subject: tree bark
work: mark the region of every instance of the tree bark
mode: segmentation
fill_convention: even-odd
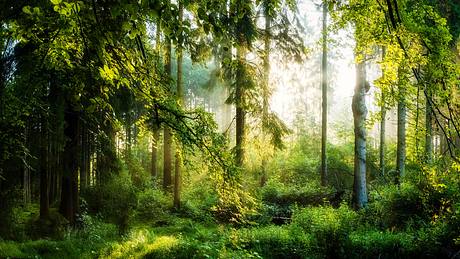
[[[322,127],[321,150],[321,185],[326,187],[328,174],[327,171],[327,133],[328,103],[327,96],[328,98],[328,93],[327,89],[328,85],[327,62],[327,5],[327,1],[323,1],[323,11],[322,32],[323,36],[322,41],[322,56],[321,77],[322,99]]]
[[[385,155],[384,157],[385,151],[385,143],[386,123],[386,109],[384,104],[382,104],[381,109],[380,129],[380,137],[379,156],[379,164],[381,176],[385,176]],[[382,99],[385,98],[383,92],[382,94]]]
[[[63,169],[61,194],[60,213],[68,220],[71,225],[74,225],[76,221],[76,215],[78,211],[78,174],[77,176],[78,168],[77,163],[75,158],[78,157],[77,151],[78,137],[78,113],[74,111],[67,102],[64,117],[66,124],[64,131],[64,134],[67,139],[64,146],[64,152]]]
[[[170,191],[172,180],[172,151],[171,147],[172,143],[172,138],[170,128],[164,125],[164,149],[163,172],[163,189],[166,191]],[[167,38],[166,42],[165,63],[165,70],[168,75],[171,76],[171,40]]]
[[[269,106],[269,97],[270,93],[269,89],[270,77],[270,56],[271,34],[271,24],[270,3],[269,1],[265,1],[264,13],[265,19],[264,51],[263,62],[264,75],[263,82],[263,101],[262,106],[263,111],[262,117],[263,121],[262,124],[263,142],[266,143],[268,139],[268,133],[266,127],[268,126]],[[268,179],[267,169],[267,165],[268,155],[266,151],[262,151],[262,157],[261,168],[262,174],[260,182],[261,187],[265,185]]]
[[[41,135],[40,142],[40,219],[44,220],[49,218],[49,189],[48,168],[48,137],[47,139],[48,134],[47,129],[48,127],[46,121],[49,118],[42,118],[42,122],[40,131]]]
[[[426,131],[425,136],[425,152],[428,165],[429,164],[431,164],[433,156],[433,152],[432,133],[432,111],[431,104],[428,98],[431,98],[431,95],[427,94],[425,112],[425,127]]]
[[[366,168],[366,129],[365,125],[367,113],[367,110],[365,102],[365,95],[366,91],[365,86],[365,64],[363,62],[356,64],[356,85],[352,102],[352,106],[354,121],[354,133],[355,137],[354,158],[354,174],[353,197],[353,205],[355,209],[360,209],[366,206],[368,201],[367,195]]]
[[[158,144],[160,136],[160,129],[156,123],[153,124],[156,124],[152,127],[154,127],[152,135],[152,145],[151,150],[152,148],[151,155],[151,176],[154,181],[156,181],[156,179],[158,176],[158,170],[157,166],[158,156]]]
[[[181,201],[180,195],[181,189],[181,163],[182,163],[181,159],[181,155],[179,150],[176,151],[175,160],[175,172],[174,191],[174,200],[173,202],[174,208],[179,209],[180,209]]]
[[[176,49],[177,55],[177,98],[179,105],[182,106],[184,105],[184,97],[182,79],[183,74],[182,73],[183,54],[182,49],[182,45],[183,39],[182,41],[183,34],[179,34],[178,45]],[[179,209],[181,201],[180,202],[181,180],[181,160],[180,147],[176,142],[175,168],[174,187],[174,200],[173,204],[176,209]],[[183,5],[182,1],[179,1],[179,30],[182,30],[183,8]]]
[[[399,94],[397,112],[397,161],[396,161],[398,176],[397,183],[399,183],[401,178],[404,176],[405,172],[406,148],[406,108],[405,93],[404,86],[399,85],[400,89]]]
[[[236,76],[236,87],[235,91],[236,105],[236,136],[235,157],[236,163],[239,167],[243,167],[244,159],[245,132],[245,118],[246,110],[245,112],[244,91],[244,65],[245,51],[243,45],[240,41],[240,44],[237,48],[237,58],[238,64]]]
[[[379,156],[379,163],[381,177],[385,175],[385,143],[386,123],[386,114],[385,99],[385,95],[383,91],[383,89],[381,95],[382,101],[381,109],[380,128],[380,135]],[[382,58],[383,60],[386,54],[386,50],[385,47],[382,47]],[[382,70],[382,74],[384,73]]]

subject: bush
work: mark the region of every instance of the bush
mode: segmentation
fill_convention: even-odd
[[[430,219],[428,218],[424,211],[424,204],[422,198],[422,194],[416,186],[408,182],[403,182],[399,187],[395,185],[390,185],[384,186],[370,193],[370,202],[364,214],[364,219],[370,223],[377,226],[382,229],[395,228],[403,229],[407,225],[418,221]]]
[[[298,210],[294,212],[291,225],[295,228],[298,228],[313,235],[316,241],[315,251],[328,257],[336,257],[343,252],[343,243],[348,239],[348,234],[359,225],[359,218],[357,213],[343,204],[337,209],[335,209],[330,206],[316,207],[311,207]]]
[[[396,258],[407,257],[414,254],[416,247],[414,244],[414,236],[407,233],[396,233],[388,231],[382,231],[371,229],[367,229],[349,233],[350,234],[343,251],[346,257],[356,258],[360,257],[369,258]]]
[[[171,202],[171,198],[164,194],[164,192],[158,189],[148,188],[143,191],[138,193],[138,199],[137,208],[136,212],[139,219],[145,221],[151,220],[153,219],[160,220],[163,218],[167,217],[166,213],[170,207]]]
[[[89,187],[82,196],[87,201],[89,212],[98,213],[104,218],[117,225],[117,226],[121,235],[127,232],[132,215],[137,205],[137,190],[133,185],[130,177],[126,171],[122,171],[119,175],[112,175],[110,179],[99,186]]]
[[[242,229],[232,232],[229,236],[229,242],[233,250],[245,250],[255,252],[263,258],[303,258],[310,254],[311,257],[311,248],[314,243],[313,237],[307,233],[298,232],[294,234],[288,226],[269,226],[267,227],[262,227],[247,229]]]

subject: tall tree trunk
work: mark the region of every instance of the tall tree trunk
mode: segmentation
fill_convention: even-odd
[[[166,191],[170,191],[172,180],[172,148],[171,150],[172,142],[172,138],[170,128],[164,125],[164,150],[163,173],[163,189]],[[166,41],[165,64],[165,69],[168,75],[171,76],[171,39],[167,38]]]
[[[427,94],[425,112],[425,152],[428,165],[432,162],[433,154],[432,132],[432,111],[431,104],[429,98],[431,98],[431,94]]]
[[[75,225],[76,216],[78,209],[78,174],[77,176],[78,168],[77,163],[75,158],[78,157],[77,147],[78,141],[78,113],[74,111],[69,103],[67,103],[64,117],[66,124],[64,131],[64,134],[67,139],[64,146],[64,151],[63,168],[61,196],[60,213],[68,220],[71,225]]]
[[[154,127],[152,135],[152,145],[151,150],[152,148],[151,155],[151,176],[154,181],[156,181],[156,179],[158,176],[158,170],[157,166],[158,156],[158,144],[160,136],[160,130],[157,124],[152,127]]]
[[[88,141],[87,140],[87,126],[82,122],[80,125],[81,132],[80,137],[81,135],[80,142],[80,163],[79,167],[80,171],[80,190],[84,190],[87,186],[87,174],[86,157]]]
[[[245,93],[244,88],[245,88],[244,83],[245,83],[244,76],[244,64],[245,54],[244,43],[240,42],[237,48],[237,58],[238,64],[236,74],[236,87],[235,91],[236,105],[236,144],[235,148],[236,154],[236,163],[239,167],[243,167],[244,157],[245,133],[245,113],[246,115],[244,97]]]
[[[154,184],[156,183],[156,179],[158,176],[158,146],[160,138],[160,130],[161,128],[157,121],[158,118],[154,118],[152,127],[153,129],[152,135],[151,160],[151,176],[154,182]],[[155,48],[157,52],[158,58],[158,62],[160,62],[161,56],[161,35],[160,24],[160,20],[159,18],[156,24],[156,29]],[[152,114],[156,114],[155,110]]]
[[[380,128],[380,135],[379,156],[379,163],[381,177],[385,175],[385,143],[386,123],[386,114],[385,99],[385,95],[383,91],[383,89],[381,95],[382,101],[381,109]],[[382,47],[382,59],[384,59],[386,54],[386,50],[385,47]]]
[[[352,102],[352,106],[354,121],[354,133],[355,137],[354,158],[354,174],[353,197],[353,205],[355,209],[359,209],[365,207],[368,201],[367,195],[366,168],[366,129],[365,125],[367,113],[367,110],[365,102],[366,84],[365,65],[362,61],[356,65],[356,85]]]
[[[48,134],[47,130],[48,127],[46,121],[49,118],[42,118],[42,122],[40,131],[41,135],[40,140],[40,219],[44,220],[49,218],[49,190],[48,167]]]
[[[385,104],[382,104],[381,109],[380,128],[380,137],[379,156],[379,164],[381,176],[385,176],[385,143],[386,123],[386,111]],[[382,92],[382,101],[385,97],[385,96]]]
[[[270,77],[270,58],[271,36],[271,16],[270,11],[271,6],[269,1],[265,1],[264,13],[265,19],[264,51],[263,60],[264,77],[263,80],[263,101],[262,105],[263,113],[262,117],[263,121],[262,124],[263,142],[266,143],[268,138],[267,125],[268,127],[269,105],[269,97],[270,93],[269,89]],[[266,151],[262,151],[262,174],[260,182],[260,185],[263,186],[266,184],[268,178],[267,169],[267,165],[268,155]]]
[[[396,169],[398,176],[397,183],[399,183],[401,178],[404,176],[405,172],[406,148],[406,110],[405,91],[404,86],[399,85],[399,93],[397,109],[397,159],[396,163],[397,167]]]
[[[322,98],[322,127],[321,150],[321,182],[322,186],[326,186],[327,184],[327,129],[328,99],[327,101],[328,91],[327,92],[328,84],[327,61],[327,7],[327,1],[323,1],[323,11],[322,32],[323,36],[322,41],[322,57],[321,76]]]
[[[178,41],[178,45],[176,49],[177,57],[177,98],[180,106],[184,106],[184,97],[182,79],[183,75],[182,73],[183,53],[182,48],[183,36],[181,32]],[[174,187],[174,200],[173,204],[176,209],[180,208],[181,175],[181,160],[180,147],[176,142],[175,168]],[[183,2],[179,0],[179,30],[182,31],[183,7]]]
[[[24,152],[24,162],[25,160],[23,171],[23,201],[24,205],[26,205],[30,203],[30,192],[31,194],[30,187],[30,169],[28,164],[28,156],[26,152]],[[25,126],[24,139],[25,146],[29,149],[30,149],[30,131],[29,122],[27,122]]]

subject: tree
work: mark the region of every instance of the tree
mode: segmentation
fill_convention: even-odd
[[[164,154],[163,161],[163,189],[166,191],[170,191],[171,186],[172,182],[172,139],[171,130],[168,126],[164,126],[164,130],[163,132],[164,136],[163,143]],[[165,69],[167,76],[171,77],[172,70],[171,63],[171,51],[172,47],[171,44],[171,40],[169,36],[165,35],[166,40],[165,47]],[[169,86],[169,91],[172,92],[171,86]]]
[[[397,151],[396,166],[397,166],[396,170],[398,174],[398,179],[400,179],[404,176],[405,172],[406,150],[406,99],[405,101],[406,89],[405,81],[402,77],[403,75],[398,73],[400,79],[398,87],[399,90],[397,106]]]
[[[327,115],[328,111],[327,90],[328,86],[327,63],[327,18],[328,6],[327,1],[323,1],[323,7],[322,16],[323,14],[322,23],[322,51],[321,78],[322,100],[322,131],[321,144],[321,185],[326,186],[327,184]]]
[[[354,137],[355,141],[354,154],[354,172],[353,195],[353,205],[355,209],[360,209],[366,206],[368,201],[367,194],[366,167],[366,120],[367,110],[365,102],[366,86],[366,80],[365,63],[361,59],[356,65],[356,85],[352,102],[352,107],[354,122]]]
[[[176,49],[177,59],[177,82],[176,80],[177,88],[177,94],[176,92],[178,104],[183,107],[184,105],[184,99],[182,78],[183,76],[182,70],[183,56],[183,45],[182,47],[183,42],[182,25],[183,19],[184,5],[182,1],[179,1],[179,8],[178,6],[179,18],[178,23],[179,31],[178,40]],[[176,209],[180,209],[180,203],[181,181],[181,151],[179,146],[177,142],[176,146],[175,163],[174,193],[174,200],[173,204]]]

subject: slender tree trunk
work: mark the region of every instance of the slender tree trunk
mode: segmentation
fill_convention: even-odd
[[[163,173],[163,189],[166,191],[170,191],[172,180],[172,138],[170,128],[164,125],[164,150]],[[171,40],[167,38],[166,42],[165,63],[165,69],[168,75],[171,76]]]
[[[245,112],[244,91],[244,75],[244,67],[245,50],[243,46],[245,44],[240,42],[237,48],[237,58],[238,64],[236,76],[236,88],[235,92],[236,104],[236,144],[235,148],[236,154],[236,164],[240,167],[242,167],[244,162],[244,156],[245,134],[245,118],[246,110]]]
[[[177,97],[179,105],[183,106],[184,102],[183,97],[184,99],[182,79],[183,76],[182,71],[183,55],[182,48],[182,44],[183,40],[182,39],[183,35],[181,33],[179,36],[178,45],[176,49],[177,57]],[[176,209],[179,209],[181,201],[180,202],[181,172],[181,160],[180,147],[176,142],[175,168],[174,187],[174,200],[173,204]],[[183,4],[182,1],[179,1],[179,30],[182,30],[183,8]]]
[[[47,118],[42,118],[42,122],[40,131],[41,135],[40,142],[40,219],[44,220],[49,218],[49,187],[48,182],[49,184],[48,175],[48,155],[47,157],[48,151],[47,124],[46,122]]]
[[[263,113],[262,117],[263,121],[262,124],[263,142],[266,143],[268,138],[268,133],[266,128],[268,125],[268,118],[269,114],[268,110],[269,106],[269,97],[270,93],[269,89],[270,77],[270,57],[271,35],[271,24],[270,3],[269,1],[265,1],[264,13],[265,19],[264,51],[263,62],[264,75],[263,82]],[[268,155],[266,151],[262,151],[262,174],[260,182],[260,185],[263,186],[266,184],[268,178],[267,169],[267,165]]]
[[[30,171],[28,163],[28,157],[26,152],[24,152],[24,162],[25,160],[23,171],[23,201],[24,205],[25,205],[29,204],[30,200]],[[29,148],[30,150],[30,137],[29,135],[30,129],[28,121],[25,126],[24,139],[25,146]]]
[[[80,149],[80,163],[79,167],[80,171],[80,190],[84,190],[87,186],[87,171],[86,160],[87,146],[88,144],[86,131],[87,131],[86,127],[87,126],[82,123],[81,124],[81,132],[80,137],[81,135],[80,142],[81,140]]]
[[[382,89],[382,97],[381,95],[382,101],[381,109],[380,128],[380,135],[379,156],[379,164],[381,176],[385,176],[385,143],[386,123],[386,114],[385,99],[385,95]],[[382,47],[382,59],[384,59],[386,54],[386,52],[385,47]]]
[[[432,162],[433,154],[432,132],[432,110],[430,100],[427,98],[431,98],[431,95],[427,94],[425,112],[425,127],[426,131],[425,138],[425,152],[428,165]]]
[[[152,136],[152,140],[151,163],[151,176],[154,181],[156,181],[156,179],[158,176],[158,170],[157,166],[158,156],[158,144],[160,136],[160,130],[157,124],[155,123]]]
[[[154,182],[155,185],[156,183],[156,179],[158,176],[158,147],[160,139],[160,130],[161,128],[157,121],[158,118],[155,117],[154,120],[152,127],[153,128],[152,137],[151,163],[151,175]],[[159,18],[156,24],[156,31],[155,48],[157,52],[158,58],[158,62],[162,61],[161,60],[161,38],[160,21]],[[156,114],[155,110],[152,114]]]
[[[386,123],[386,109],[384,104],[382,104],[381,109],[380,129],[380,139],[379,154],[379,158],[380,164],[379,162],[380,172],[383,177],[385,174],[385,143]],[[384,98],[384,94],[382,92],[382,99]]]
[[[360,209],[366,206],[368,201],[367,195],[366,170],[366,129],[365,125],[367,113],[367,110],[365,102],[366,85],[365,64],[363,62],[356,64],[356,85],[352,102],[352,106],[354,121],[354,133],[355,137],[354,158],[354,174],[353,197],[353,205],[355,209]]]
[[[328,173],[327,172],[327,129],[328,99],[327,101],[328,93],[327,89],[328,87],[327,60],[327,7],[327,1],[323,1],[323,14],[322,35],[323,33],[322,52],[321,82],[322,90],[322,128],[321,151],[321,182],[322,186],[326,186]]]
[[[399,85],[400,89],[399,94],[397,112],[397,152],[397,161],[396,161],[398,176],[397,183],[399,183],[401,178],[404,176],[405,172],[406,148],[406,112],[405,93],[404,86]]]
[[[181,201],[180,192],[181,194],[181,163],[182,163],[180,151],[178,150],[177,149],[175,156],[175,172],[174,191],[174,199],[173,204],[176,209],[180,209]]]

